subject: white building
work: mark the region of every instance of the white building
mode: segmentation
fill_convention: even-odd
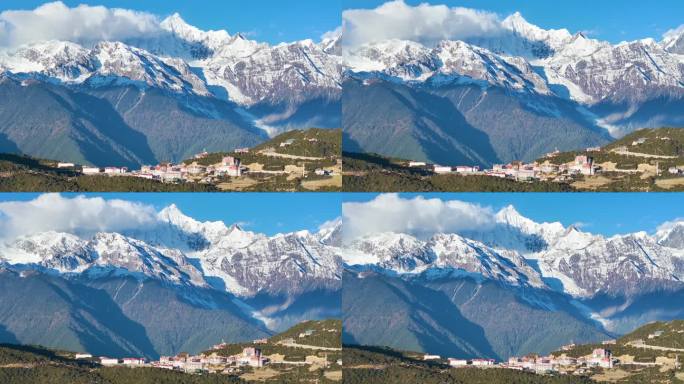
[[[452,173],[452,167],[449,166],[445,166],[435,165],[433,169],[433,172],[440,174]]]
[[[518,169],[514,174],[515,178],[518,180],[530,180],[536,178],[536,173],[534,170],[524,169]]]
[[[101,169],[97,167],[82,166],[82,172],[84,175],[88,175],[99,174],[101,171]]]
[[[75,359],[86,359],[94,357],[90,354],[86,353],[79,353],[75,354]]]
[[[542,173],[547,174],[553,173],[557,173],[559,168],[557,165],[549,163],[545,163],[547,164],[542,164],[539,169]]]
[[[634,141],[633,141],[631,145],[634,146],[641,144],[643,144],[646,140],[646,138],[640,138],[638,139]]]
[[[449,358],[448,361],[449,361],[449,365],[455,367],[467,366],[469,364],[468,360],[462,359]]]
[[[71,168],[75,167],[75,164],[70,162],[58,162],[57,165],[58,168]]]
[[[104,169],[104,173],[107,174],[122,174],[126,173],[127,169],[128,168],[122,167],[123,168],[115,167],[107,167]]]
[[[281,143],[280,144],[279,146],[281,147],[285,147],[293,144],[295,140],[293,139],[289,139]]]
[[[456,173],[467,174],[475,173],[479,171],[479,167],[475,166],[456,166],[455,169]]]
[[[184,363],[182,368],[183,368],[185,372],[193,372],[200,371],[204,370],[204,364],[200,361],[188,361]]]
[[[119,360],[115,358],[101,357],[100,360],[100,364],[104,366],[110,366],[117,365],[119,364]]]
[[[223,165],[216,167],[216,172],[220,174],[232,177],[238,177],[242,175],[242,170],[240,166],[238,165]]]
[[[239,365],[246,365],[254,367],[262,367],[267,363],[268,359],[262,357],[260,348],[251,347],[247,347],[243,349],[242,356],[239,356],[237,361]]]
[[[129,366],[141,366],[145,364],[146,360],[143,358],[124,358],[123,360],[123,364]]]
[[[579,155],[575,157],[574,163],[570,166],[569,170],[573,173],[579,173],[585,175],[594,175],[593,158],[585,155]]]
[[[415,161],[410,161],[408,164],[409,167],[422,167],[426,166],[426,164],[425,162]]]
[[[470,363],[474,366],[492,366],[495,364],[495,360],[493,359],[473,359]]]
[[[201,165],[197,164],[193,164],[187,167],[187,173],[195,175],[202,174],[206,173],[206,166]]]
[[[589,365],[602,367],[605,368],[613,368],[613,363],[612,354],[610,350],[605,349],[601,348],[598,348],[593,350],[591,358],[587,362]]]
[[[435,355],[425,354],[423,358],[425,360],[436,360],[440,359],[440,357],[439,355]]]

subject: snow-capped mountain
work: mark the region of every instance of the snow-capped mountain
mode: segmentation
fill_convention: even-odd
[[[581,231],[573,226],[565,227],[560,223],[537,223],[521,215],[511,205],[495,214],[496,225],[485,231],[468,231],[461,234],[437,234],[426,240],[419,239],[408,234],[394,233],[375,234],[354,240],[345,245],[343,257],[347,265],[369,267],[394,274],[410,276],[420,274],[426,277],[468,275],[479,280],[490,280],[517,287],[527,286],[549,290],[583,299],[602,295],[632,297],[657,291],[684,288],[684,248],[681,241],[684,225],[677,223],[652,235],[643,232],[607,237]]]
[[[647,322],[680,318],[683,314],[684,280],[684,222],[669,223],[653,234],[641,232],[607,237],[582,231],[574,226],[565,226],[560,223],[536,223],[508,206],[493,215],[493,223],[486,230],[457,233],[437,233],[423,239],[406,233],[376,233],[345,240],[342,253],[346,271],[342,294],[355,299],[343,300],[345,330],[355,343],[421,350],[430,353],[457,351],[464,355],[488,355],[503,359],[508,356],[556,350],[562,345],[581,340],[596,342],[614,337]],[[463,329],[473,325],[485,335],[473,331],[460,333]],[[481,350],[472,353],[468,346],[480,346]]]
[[[366,237],[352,241],[344,250],[344,259],[349,266],[369,266],[378,267],[382,270],[404,275],[414,275],[423,274],[429,278],[452,276],[469,276],[480,279],[499,281],[509,285],[540,287],[544,285],[538,272],[529,266],[518,253],[505,250],[497,251],[480,242],[464,238],[456,234],[437,234],[424,241],[406,234],[385,233]]]
[[[206,350],[218,340],[241,342],[267,336],[302,321],[340,316],[341,264],[338,249],[333,239],[339,225],[329,225],[319,233],[301,231],[270,236],[243,230],[237,225],[226,226],[223,222],[200,222],[184,214],[172,204],[158,212],[155,219],[142,229],[117,232],[40,232],[0,239],[0,300],[5,308],[13,308],[0,319],[0,327],[10,330],[17,340],[103,355],[126,356],[131,354],[150,356],[174,354],[187,350],[195,352]],[[89,340],[86,345],[78,341]]]
[[[330,47],[337,42],[328,39],[318,43],[308,40],[271,45],[246,39],[242,34],[229,35],[226,31],[203,31],[186,23],[177,13],[160,22],[162,32],[146,38],[138,38],[122,42],[100,42],[91,47],[63,41],[47,41],[19,47],[3,49],[0,53],[0,70],[17,75],[38,75],[67,84],[82,84],[90,86],[99,86],[131,82],[179,93],[193,93],[205,96],[212,94],[208,89],[212,89],[214,95],[245,106],[251,106],[262,103],[294,105],[315,98],[335,99],[340,96],[341,58]]]
[[[0,263],[69,276],[97,277],[109,274],[129,275],[141,280],[152,279],[178,286],[210,287],[243,298],[253,297],[257,294],[295,296],[317,289],[340,290],[341,268],[337,246],[322,243],[320,234],[303,231],[272,236],[245,231],[236,225],[227,228],[222,222],[199,222],[183,214],[176,206],[172,205],[157,213],[158,222],[153,228],[122,233],[99,233],[78,236],[66,233],[47,232],[21,237],[4,243],[0,248]]]
[[[12,265],[20,265],[26,268],[38,267],[47,271],[60,274],[82,274],[93,277],[109,274],[128,274],[142,278],[150,278],[176,285],[206,287],[207,284],[202,275],[180,251],[165,249],[158,249],[138,240],[126,237],[116,233],[98,233],[89,239],[82,239],[76,236],[64,233],[47,232],[20,238],[13,243],[2,246],[0,260]]]
[[[355,72],[362,72],[372,76],[373,72],[383,75],[388,79],[404,82],[425,82],[431,85],[438,85],[446,83],[472,84],[488,84],[516,91],[549,94],[550,92],[541,76],[536,73],[528,62],[521,58],[500,56],[481,48],[459,41],[442,41],[433,49],[414,42],[397,40],[391,40],[361,47],[346,58],[347,62]]]
[[[206,85],[190,68],[185,62],[179,59],[157,57],[146,51],[118,42],[102,42],[89,49],[70,42],[50,41],[23,46],[12,52],[0,51],[0,68],[20,77],[29,77],[34,74],[40,79],[64,84],[97,87],[117,85],[133,85],[144,88],[153,87],[176,93],[187,93],[205,96],[209,95]]]
[[[75,42],[67,41],[38,41],[16,46],[0,46],[0,93],[4,96],[0,108],[0,133],[6,140],[3,148],[39,157],[84,164],[134,167],[166,161],[178,162],[204,150],[215,152],[253,146],[282,131],[299,128],[339,128],[341,116],[340,100],[342,68],[339,37],[328,37],[319,42],[307,40],[271,45],[250,40],[239,34],[230,34],[225,31],[202,31],[188,24],[177,14],[162,20],[157,31],[146,36],[114,41]],[[24,105],[31,105],[30,111],[21,110]],[[63,143],[56,148],[52,142]]]
[[[501,21],[501,31],[490,36],[469,38],[462,41],[442,41],[428,47],[416,42],[391,40],[346,47],[344,55],[353,77],[390,79],[408,84],[437,87],[474,83],[486,88],[503,88],[515,94],[549,96],[571,101],[595,123],[608,129],[616,135],[634,128],[668,124],[676,125],[681,123],[683,116],[664,107],[649,106],[649,102],[663,99],[679,103],[684,95],[684,57],[682,53],[682,31],[669,33],[663,40],[645,39],[615,44],[588,38],[580,32],[573,34],[566,30],[544,30],[526,21],[519,12]]]
[[[223,98],[248,107],[262,103],[293,106],[313,98],[335,99],[339,97],[342,68],[341,57],[329,48],[336,43],[328,39],[317,44],[310,40],[306,40],[272,46],[247,39],[239,34],[231,36],[225,31],[202,31],[186,23],[177,13],[160,22],[162,33],[146,38],[138,38],[122,42],[101,42],[92,47],[85,47],[72,42],[50,41],[6,49],[0,52],[0,68],[15,75],[40,75],[67,84],[82,84],[95,87],[104,85],[132,83],[159,88],[178,93],[193,93],[204,96],[210,95],[210,88],[216,97]]]
[[[581,104],[592,105],[608,99],[615,101],[641,101],[659,91],[671,92],[684,90],[684,59],[676,52],[677,36],[671,36],[660,42],[650,39],[613,44],[585,37],[582,33],[572,35],[566,30],[544,30],[526,21],[518,12],[501,22],[505,32],[493,37],[469,39],[465,41],[441,41],[434,47],[427,47],[415,42],[393,40],[368,44],[348,49],[346,53],[351,70],[355,72],[369,72],[374,71],[390,75],[401,74],[400,78],[404,80],[425,81],[435,74],[450,75],[452,81],[460,78],[485,81],[489,85],[527,92],[533,91],[542,94],[549,94],[552,88],[557,96],[566,97],[558,89],[563,86],[571,98]]]

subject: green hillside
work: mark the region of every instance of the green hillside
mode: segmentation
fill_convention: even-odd
[[[545,182],[528,183],[494,177],[479,175],[466,176],[451,174],[438,175],[421,168],[410,168],[403,165],[407,160],[386,157],[376,154],[343,152],[343,166],[344,176],[343,191],[352,192],[480,192],[484,191],[501,192],[564,192],[574,190],[569,185],[561,183]]]
[[[654,322],[643,326],[619,339],[620,343],[632,342],[636,340],[643,340],[646,344],[656,346],[680,349],[684,349],[684,320],[674,320],[669,322]],[[654,334],[659,331],[663,333],[659,336],[649,339],[649,335]]]
[[[266,142],[256,146],[252,149],[257,151],[269,148],[273,148],[278,153],[300,156],[315,157],[339,157],[342,150],[342,140],[341,129],[328,129],[312,128],[305,130],[294,130],[283,133]],[[280,146],[288,141],[292,143],[288,145]]]
[[[418,358],[418,354],[409,352],[403,352],[387,348],[351,346],[345,345],[343,353],[344,366],[343,373],[345,384],[359,384],[363,383],[386,384],[400,383],[407,384],[441,384],[445,383],[472,384],[569,384],[592,383],[590,379],[584,377],[562,376],[546,376],[504,369],[485,369],[469,368],[455,369],[451,368],[443,361],[423,361]]]
[[[245,383],[252,382],[236,376],[220,374],[208,374],[196,375],[156,368],[103,367],[96,363],[96,359],[76,360],[72,352],[54,350],[36,346],[27,346],[0,344],[0,383],[7,384],[151,384],[185,384]],[[337,320],[324,320],[322,321],[310,321],[299,324],[269,340],[267,344],[258,344],[264,355],[279,353],[284,355],[287,361],[303,361],[309,356],[313,355],[326,358],[333,363],[332,367],[312,369],[310,365],[296,366],[277,364],[269,365],[264,369],[279,372],[259,381],[269,383],[288,383],[315,382],[323,384],[339,382],[340,370],[334,363],[341,358],[341,352],[306,349],[280,346],[275,342],[310,329],[314,330],[312,343],[330,344],[340,346],[341,322]],[[228,355],[240,353],[245,346],[255,346],[251,343],[229,344],[224,349],[207,351],[207,354],[215,353]],[[337,375],[331,375],[336,369]]]
[[[289,329],[267,339],[267,343],[255,345],[266,355],[277,353],[285,355],[286,359],[292,361],[304,361],[307,356],[313,354],[312,350],[283,345],[279,344],[284,340],[289,339],[294,339],[295,343],[310,346],[316,346],[328,348],[341,348],[341,338],[342,324],[341,320],[335,319],[329,319],[327,320],[315,320],[303,322],[293,326]],[[253,343],[237,343],[233,344],[229,344],[222,348],[214,351],[220,354],[227,356],[239,353],[244,347],[255,346]],[[330,360],[338,360],[340,352],[330,351],[324,351],[316,353],[320,355],[327,355]],[[310,335],[299,339],[299,334],[309,330],[314,332]],[[207,354],[213,351],[206,351]]]
[[[573,357],[578,357],[590,355],[594,349],[601,348],[609,349],[614,357],[618,359],[619,363],[613,371],[619,371],[622,378],[615,382],[622,383],[684,383],[684,372],[675,366],[675,362],[684,356],[684,351],[652,349],[651,346],[669,348],[684,349],[684,320],[674,320],[667,322],[655,322],[647,324],[617,339],[615,344],[589,344],[577,345],[567,350],[560,350],[552,353],[556,356],[565,355]],[[648,337],[657,331],[663,331],[660,336],[653,338]],[[602,377],[606,370],[597,370],[598,377]],[[641,340],[645,345],[638,344]]]
[[[307,130],[294,130],[283,133],[261,144],[250,149],[249,153],[223,152],[213,152],[200,159],[185,159],[184,163],[189,164],[196,162],[203,165],[212,165],[220,162],[224,156],[234,156],[240,158],[242,164],[257,162],[270,165],[275,167],[298,163],[299,160],[283,158],[271,157],[258,153],[262,151],[272,150],[276,153],[289,155],[311,157],[319,157],[328,159],[339,158],[341,153],[341,129],[326,129],[312,128]],[[291,144],[281,147],[280,144],[288,141],[292,140]],[[335,164],[328,161],[323,161],[327,164]]]
[[[680,128],[654,128],[650,129],[643,129],[635,131],[605,146],[605,149],[610,150],[625,146],[632,152],[669,156],[684,156],[684,129]],[[641,139],[645,142],[632,145]]]
[[[320,321],[308,321],[298,324],[286,331],[272,337],[269,341],[276,343],[286,339],[294,339],[296,343],[330,348],[341,348],[341,334],[342,324],[341,320],[335,319]],[[312,334],[300,338],[299,335],[308,331],[312,331]]]
[[[243,165],[259,164],[264,171],[284,171],[289,166],[297,167],[290,173],[273,175],[256,171],[242,178],[250,182],[242,184],[232,178],[219,178],[209,183],[188,182],[182,183],[163,183],[159,181],[129,176],[85,176],[74,170],[57,168],[57,161],[41,159],[15,154],[0,154],[0,192],[204,192],[225,190],[262,191],[339,191],[341,182],[339,166],[341,147],[341,129],[313,129],[297,130],[284,133],[254,148],[247,153],[223,152],[211,153],[200,159],[188,159],[184,161],[187,165],[194,162],[204,165],[219,164],[224,156],[231,155],[239,158]],[[335,177],[315,174],[315,170],[321,168],[335,168]],[[287,156],[299,156],[312,157],[317,159],[292,158]],[[280,147],[281,143],[289,142],[291,139],[291,144]]]

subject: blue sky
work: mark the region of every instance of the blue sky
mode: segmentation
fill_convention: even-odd
[[[310,38],[317,42],[323,33],[333,30],[341,24],[341,0],[301,0],[293,1],[271,0],[105,0],[61,0],[68,6],[72,7],[81,4],[96,5],[145,11],[164,17],[177,12],[189,23],[201,29],[224,29],[233,34],[239,32],[246,33],[252,39],[273,43]],[[10,9],[33,9],[47,2],[39,0],[1,0],[0,11]]]
[[[223,221],[228,225],[239,222],[247,230],[264,233],[269,235],[306,229],[315,232],[322,223],[339,217],[341,213],[341,194],[335,193],[104,193],[72,194],[66,193],[62,196],[69,197],[83,195],[90,197],[98,196],[107,199],[122,199],[154,206],[158,211],[174,202],[184,214],[201,221]],[[0,202],[33,200],[40,194],[32,193],[1,193]]]
[[[664,222],[684,217],[684,195],[677,193],[432,193],[424,194],[399,194],[404,198],[410,198],[421,195],[427,198],[439,198],[443,200],[459,200],[491,207],[497,210],[511,204],[524,216],[538,222],[545,222],[559,221],[565,225],[577,224],[585,231],[599,234],[610,235],[644,231],[651,233]],[[344,194],[344,202],[361,202],[372,200],[377,194],[365,194]]]
[[[552,29],[566,28],[572,33],[585,30],[591,37],[616,43],[650,37],[660,40],[663,33],[684,23],[684,3],[680,0],[660,0],[653,2],[634,0],[577,0],[555,1],[531,0],[524,1],[494,0],[429,0],[405,0],[407,4],[416,5],[422,3],[441,4],[486,10],[505,16],[519,10],[528,21],[545,29]],[[374,8],[384,3],[384,0],[343,0],[343,8]]]

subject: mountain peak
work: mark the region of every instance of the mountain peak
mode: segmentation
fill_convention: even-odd
[[[522,220],[529,220],[521,215],[513,205],[508,205],[503,208],[496,213],[496,218],[511,223],[519,222]]]
[[[502,23],[505,25],[510,25],[523,26],[532,25],[522,16],[521,12],[517,11],[512,14],[508,16],[504,19]]]
[[[162,21],[160,24],[162,28],[173,31],[181,31],[191,29],[196,29],[185,21],[177,11]]]
[[[162,209],[158,214],[158,218],[163,221],[178,225],[184,223],[198,223],[198,222],[186,215],[180,210],[176,204],[172,204]]]

